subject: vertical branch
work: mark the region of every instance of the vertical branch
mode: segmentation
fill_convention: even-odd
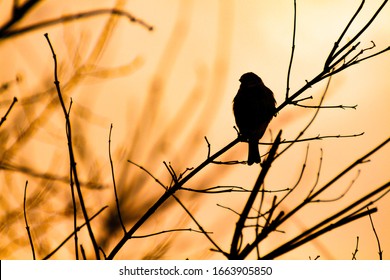
[[[356,257],[356,256],[358,252],[359,240],[359,236],[357,236],[356,244],[355,249],[355,250],[352,254],[352,260],[357,260]]]
[[[69,173],[70,179],[70,183],[71,195],[73,207],[73,222],[74,232],[75,250],[75,259],[78,260],[79,260],[78,240],[77,229],[77,206],[75,198],[74,188],[74,184],[73,177],[72,168],[70,167]]]
[[[126,229],[123,222],[121,215],[119,201],[117,191],[115,178],[114,169],[111,153],[111,137],[113,125],[111,123],[109,134],[109,139],[108,143],[109,143],[108,147],[109,151],[109,157],[111,169],[112,178],[116,204],[118,215],[119,220],[122,228],[124,232],[125,235],[126,233]]]
[[[294,0],[294,10],[293,29],[293,33],[292,44],[292,48],[290,60],[288,70],[287,77],[286,96],[285,98],[287,101],[289,93],[290,89],[290,78],[292,65],[294,56],[295,48],[296,27],[296,0]]]
[[[30,244],[32,251],[33,259],[36,260],[35,252],[33,243],[31,234],[30,229],[28,225],[27,219],[26,208],[26,195],[28,183],[28,181],[27,180],[25,185],[24,192],[24,203],[23,207],[24,211],[24,216],[26,227],[27,232],[29,239]]]
[[[70,160],[70,166],[73,177],[78,195],[80,204],[84,218],[85,219],[88,231],[95,253],[96,259],[100,259],[99,250],[88,216],[83,197],[76,167],[76,163],[73,150],[72,141],[71,129],[71,125],[69,117],[69,113],[66,109],[62,95],[60,85],[58,78],[57,69],[57,62],[56,55],[47,33],[43,34],[47,40],[53,56],[54,64],[54,77],[55,79],[54,84],[55,84],[59,99],[66,121],[66,131],[68,143],[68,148]]]
[[[371,226],[372,228],[377,242],[378,248],[379,259],[382,260],[383,258],[382,253],[383,255],[383,249],[382,251],[381,246],[379,238],[377,233],[372,219],[371,214],[368,215],[370,220]],[[368,206],[367,209],[368,210],[370,210]]]
[[[254,203],[261,186],[263,184],[265,177],[269,170],[274,159],[276,152],[281,140],[281,132],[280,130],[271,149],[265,161],[262,166],[262,168],[256,182],[244,208],[237,222],[231,245],[230,259],[236,259],[239,254],[239,247],[238,247],[240,239],[242,235],[242,230],[243,230],[250,211]]]

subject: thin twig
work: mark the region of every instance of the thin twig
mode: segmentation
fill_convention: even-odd
[[[179,204],[196,224],[200,230],[215,247],[217,249],[213,249],[227,256],[227,255],[216,243],[203,228],[193,215],[175,194],[172,194],[172,196]],[[127,161],[133,164],[145,172],[150,176],[161,186],[166,190],[170,190],[170,188],[168,188],[150,172],[145,168],[129,160]],[[164,162],[166,167],[170,170],[169,167],[172,168],[169,164],[169,166]],[[134,236],[130,237],[134,239]]]
[[[137,239],[146,238],[162,234],[176,232],[181,232],[186,231],[200,233],[204,233],[201,231],[190,228],[181,228],[179,229],[163,230],[159,232],[143,235],[135,235],[131,238]]]
[[[43,260],[45,260],[49,259],[63,246],[74,236],[75,232],[73,232],[65,238],[65,240],[60,243],[56,248],[43,258]],[[107,206],[103,206],[98,212],[91,216],[90,221],[91,221],[96,217],[104,210],[109,207]],[[77,232],[81,230],[86,224],[87,223],[83,223],[83,224],[77,227],[76,230]]]
[[[293,29],[292,44],[292,48],[290,60],[288,68],[287,78],[286,95],[286,100],[288,99],[290,88],[290,81],[291,71],[294,55],[295,47],[296,29],[296,10],[297,12],[296,4],[296,0],[294,0],[294,7],[293,12],[294,10],[293,23]]]
[[[72,142],[71,125],[69,116],[69,112],[66,108],[62,96],[60,85],[58,78],[57,69],[57,59],[54,49],[46,32],[44,35],[48,43],[53,56],[54,64],[54,84],[55,84],[59,100],[65,117],[66,123],[66,132],[68,143],[68,150],[70,159],[70,163],[72,174],[76,187],[82,212],[85,220],[90,238],[93,245],[94,250],[96,259],[100,259],[99,251],[99,247],[97,243],[91,226],[89,220],[88,215],[84,201],[79,180],[78,181],[78,176],[73,148]]]
[[[28,236],[31,248],[34,261],[35,260],[36,260],[35,252],[32,238],[30,230],[27,219],[26,206],[26,195],[28,183],[28,181],[26,181],[24,191],[24,205],[23,203],[24,215],[25,223]]]
[[[111,172],[113,184],[115,199],[116,205],[119,221],[123,230],[124,234],[126,234],[126,229],[123,222],[121,214],[119,200],[117,192],[115,176],[114,167],[111,154],[111,137],[113,125],[111,123],[109,133],[109,142],[108,140],[109,146],[108,144],[109,159],[111,168]]]
[[[353,178],[351,182],[344,192],[340,195],[334,198],[330,199],[322,199],[314,200],[310,201],[313,203],[324,202],[333,202],[339,200],[345,196],[354,184],[357,179],[358,178],[360,174],[360,170],[358,170],[357,175]]]
[[[129,13],[125,11],[113,8],[115,9],[100,9],[68,15],[65,15],[58,18],[46,20],[23,27],[17,29],[17,28],[11,30],[2,28],[0,31],[0,39],[7,39],[11,37],[18,36],[28,32],[54,25],[61,23],[64,23],[85,18],[106,14],[122,16],[128,18],[130,22],[134,22],[137,23],[151,31],[153,30],[153,26],[146,23],[142,20],[135,17]]]
[[[210,234],[206,231],[205,231],[201,225],[197,220],[187,208],[175,194],[172,194],[172,196],[179,204],[196,224],[200,230],[213,245],[216,249],[213,248],[213,251],[214,250],[221,253],[225,256],[228,257],[228,254],[221,249],[217,244],[210,236]]]
[[[303,175],[305,171],[307,164],[308,157],[309,151],[309,145],[307,145],[305,157],[304,162],[303,162],[301,171],[296,182],[292,188],[288,189],[288,192],[276,203],[275,208],[279,208],[278,207],[290,194],[291,193],[297,188],[303,177]]]
[[[342,110],[348,109],[352,109],[356,110],[356,109],[358,105],[326,105],[320,106],[314,105],[308,105],[298,104],[298,101],[294,101],[292,104],[292,105],[304,108],[315,109],[319,109],[317,108],[324,109],[344,109]]]
[[[142,166],[130,160],[128,160],[128,162],[134,165],[139,168],[145,172],[151,177],[162,187],[166,190],[169,188],[163,184],[159,179],[152,174],[152,173]]]
[[[176,184],[178,183],[178,178],[175,171],[174,170],[170,162],[169,164],[164,161],[163,162],[163,163],[170,174],[171,178],[172,178],[172,182]]]
[[[321,170],[323,159],[323,151],[324,150],[320,149],[320,158],[319,162],[320,161],[317,173],[316,179],[313,186],[310,191],[307,197],[309,197],[315,189],[319,181]]]
[[[237,193],[244,192],[251,192],[252,190],[243,187],[237,186],[230,186],[226,185],[228,186],[218,186],[201,189],[195,189],[182,187],[181,189],[184,190],[192,192],[210,194],[230,193],[239,192]],[[287,188],[282,188],[284,189],[270,190],[266,190],[264,189],[258,191],[260,192],[275,193],[288,191],[291,189]]]
[[[356,260],[356,256],[358,252],[359,240],[359,236],[357,236],[355,250],[352,254],[352,260]]]
[[[12,109],[14,105],[18,100],[16,97],[14,97],[12,102],[10,106],[4,116],[1,118],[0,123],[0,128],[3,123],[4,122],[5,122],[8,115]]]
[[[316,140],[321,140],[331,138],[352,138],[364,135],[364,132],[360,132],[362,133],[343,135],[325,135],[323,136],[319,135],[312,137],[300,139],[292,140],[282,140],[281,143],[282,144],[300,142],[306,142]],[[272,145],[272,143],[261,143],[259,144],[268,145]]]
[[[74,188],[74,184],[72,168],[70,165],[69,171],[70,185],[72,202],[73,210],[73,221],[74,235],[75,255],[75,259],[78,260],[79,260],[79,248],[77,230],[77,206],[75,196]]]
[[[381,248],[380,240],[375,228],[371,215],[372,214],[368,215],[370,220],[370,223],[372,228],[377,242],[378,248],[379,259],[382,260],[383,258],[383,250]],[[367,210],[369,210],[369,207],[367,207]]]
[[[205,140],[207,144],[208,149],[207,158],[209,158],[211,153],[211,146],[206,136],[204,136]]]

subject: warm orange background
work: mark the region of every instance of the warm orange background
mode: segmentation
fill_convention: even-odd
[[[112,223],[116,223],[114,199],[108,154],[108,136],[110,124],[114,125],[111,145],[123,215],[128,228],[156,199],[163,189],[139,169],[128,163],[129,159],[143,166],[168,185],[169,177],[162,161],[170,162],[177,172],[196,166],[207,157],[206,135],[214,152],[236,138],[231,102],[238,88],[240,75],[249,71],[257,73],[274,93],[279,105],[285,96],[287,69],[291,51],[293,12],[292,1],[178,1],[134,1],[44,1],[17,27],[41,20],[92,9],[118,7],[154,26],[154,31],[150,32],[140,25],[118,16],[112,21],[105,15],[45,28],[0,42],[1,83],[12,80],[18,75],[23,79],[0,96],[1,117],[15,95],[19,100],[0,130],[3,166],[0,175],[1,204],[0,257],[9,259],[32,258],[23,218],[23,186],[28,179],[28,217],[39,259],[43,257],[72,231],[71,205],[68,183],[44,178],[44,174],[67,178],[69,171],[64,121],[53,86],[53,59],[43,34],[48,32],[57,54],[60,69],[59,76],[67,104],[72,96],[73,103],[71,113],[78,167],[81,179],[94,185],[84,188],[86,201],[91,215],[107,204],[110,208],[92,223],[107,254],[121,235],[120,229],[114,232]],[[296,192],[282,207],[286,212],[305,197],[315,182],[322,149],[323,159],[318,186],[322,186],[355,160],[389,137],[390,74],[390,52],[359,64],[333,77],[324,105],[358,105],[356,109],[324,109],[304,136],[357,134],[364,132],[363,136],[310,142],[306,172]],[[321,71],[328,52],[361,1],[298,1],[296,48],[290,86],[292,94]],[[272,234],[262,245],[264,254],[345,205],[388,181],[390,172],[390,146],[388,145],[366,163],[353,170],[323,195],[322,199],[332,199],[342,194],[360,170],[360,174],[350,191],[340,201],[309,205],[279,229],[285,232]],[[285,259],[308,259],[320,255],[320,259],[351,259],[359,235],[358,259],[378,259],[376,240],[368,218],[364,218],[328,234],[284,256]],[[180,259],[221,259],[221,255],[211,252],[209,243],[200,233],[185,232],[129,241],[117,257],[134,259],[147,258]],[[205,195],[178,193],[186,205],[223,248],[228,250],[237,216],[216,203],[240,212],[248,194]],[[220,185],[238,185],[251,188],[259,171],[259,166],[216,166],[205,168],[187,187],[202,188]],[[298,178],[303,163],[308,142],[298,144],[276,162],[266,180],[266,189],[277,190],[292,187]],[[138,235],[174,228],[197,228],[178,205],[170,201],[139,230]],[[284,109],[270,124],[273,137],[283,128],[283,139],[293,139],[311,118],[313,111],[290,106]],[[390,8],[388,4],[369,29],[362,35],[360,47],[367,48],[373,40],[377,47],[371,51],[378,51],[390,45]],[[380,209],[373,218],[386,260],[390,258],[389,196],[374,205]],[[382,1],[368,1],[343,41],[350,39],[369,19]],[[246,160],[247,147],[242,142],[225,154],[221,160]],[[317,104],[326,82],[321,82],[302,96],[314,96],[307,104]],[[74,258],[72,241],[53,258]],[[0,15],[3,23],[9,16],[10,4],[1,2]],[[84,231],[79,238],[92,257],[88,238]],[[261,154],[266,152],[269,146],[260,146]],[[4,170],[6,164],[17,171]],[[262,141],[271,140],[268,133]]]

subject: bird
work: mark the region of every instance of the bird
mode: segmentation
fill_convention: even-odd
[[[273,92],[269,88],[265,86],[261,78],[257,75],[251,72],[249,72],[242,75],[239,80],[241,83],[238,91],[233,101],[233,111],[236,124],[239,130],[240,136],[243,140],[248,142],[248,157],[247,164],[260,163],[260,156],[258,144],[259,141],[265,132],[268,125],[272,119],[275,113],[276,103]]]

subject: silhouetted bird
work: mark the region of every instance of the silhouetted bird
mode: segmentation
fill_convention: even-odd
[[[241,83],[240,87],[233,101],[233,110],[236,122],[242,138],[246,141],[248,141],[248,165],[252,165],[254,163],[260,163],[260,157],[258,143],[265,131],[275,112],[275,108],[276,102],[272,91],[264,85],[260,77],[253,73],[249,72],[242,75],[239,80]]]

